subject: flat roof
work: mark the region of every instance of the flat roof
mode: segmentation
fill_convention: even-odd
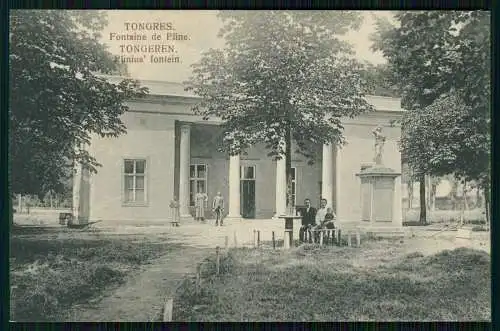
[[[149,95],[162,96],[167,96],[191,98],[200,98],[191,92],[183,90],[185,87],[183,83],[176,82],[153,80],[145,80],[137,79],[141,84],[143,86],[149,88]],[[366,95],[365,97],[368,103],[375,107],[376,111],[401,112],[405,110],[401,106],[401,98],[371,95]],[[118,83],[124,79],[134,79],[136,78],[112,75],[99,75],[104,78],[105,78],[112,83]]]

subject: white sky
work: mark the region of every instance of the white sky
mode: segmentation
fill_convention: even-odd
[[[181,63],[170,63],[154,64],[149,62],[149,54],[145,63],[128,63],[128,69],[131,77],[138,79],[151,80],[161,80],[175,82],[181,82],[187,79],[191,73],[190,64],[198,61],[202,52],[211,48],[219,48],[223,46],[223,41],[216,36],[221,25],[216,16],[217,11],[199,10],[175,10],[166,10],[162,11],[154,10],[107,10],[109,25],[103,32],[103,42],[109,46],[109,50],[114,54],[121,54],[119,45],[125,43],[139,45],[153,44],[165,42],[139,41],[109,41],[110,33],[126,33],[125,22],[164,22],[171,21],[175,27],[176,33],[189,35],[190,41],[174,41]],[[345,38],[353,45],[358,59],[368,61],[375,64],[386,62],[381,54],[373,52],[370,48],[371,44],[369,37],[374,30],[374,21],[373,16],[384,16],[389,17],[391,13],[384,11],[363,11],[364,21],[360,29],[349,33]],[[145,34],[150,38],[152,33],[146,31]]]

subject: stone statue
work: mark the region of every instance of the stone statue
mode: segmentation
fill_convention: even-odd
[[[383,147],[385,143],[386,138],[382,133],[382,128],[379,126],[372,131],[375,139],[375,152],[374,161],[377,165],[381,165],[382,163],[382,159]]]

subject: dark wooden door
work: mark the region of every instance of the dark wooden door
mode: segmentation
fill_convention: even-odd
[[[240,202],[241,214],[243,218],[255,218],[255,180],[241,180],[241,184],[240,186],[241,192],[240,196],[241,201]]]

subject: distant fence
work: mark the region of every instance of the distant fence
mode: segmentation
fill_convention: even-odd
[[[464,203],[463,196],[455,199],[451,199],[450,197],[436,197],[435,199],[434,206],[435,210],[451,211],[456,210],[460,210]],[[484,199],[478,199],[473,196],[467,196],[467,204],[469,209],[480,208],[484,208]],[[413,198],[412,205],[412,209],[419,208],[420,204],[419,197],[418,195]],[[401,199],[405,209],[408,207],[409,199],[405,197]]]
[[[32,214],[52,214],[52,213],[56,214],[60,213],[71,212],[71,208],[58,208],[58,209],[47,207],[30,207],[29,209],[29,213]],[[25,207],[24,209],[20,211],[18,210],[14,207],[16,213],[21,214],[28,214],[28,211]]]

